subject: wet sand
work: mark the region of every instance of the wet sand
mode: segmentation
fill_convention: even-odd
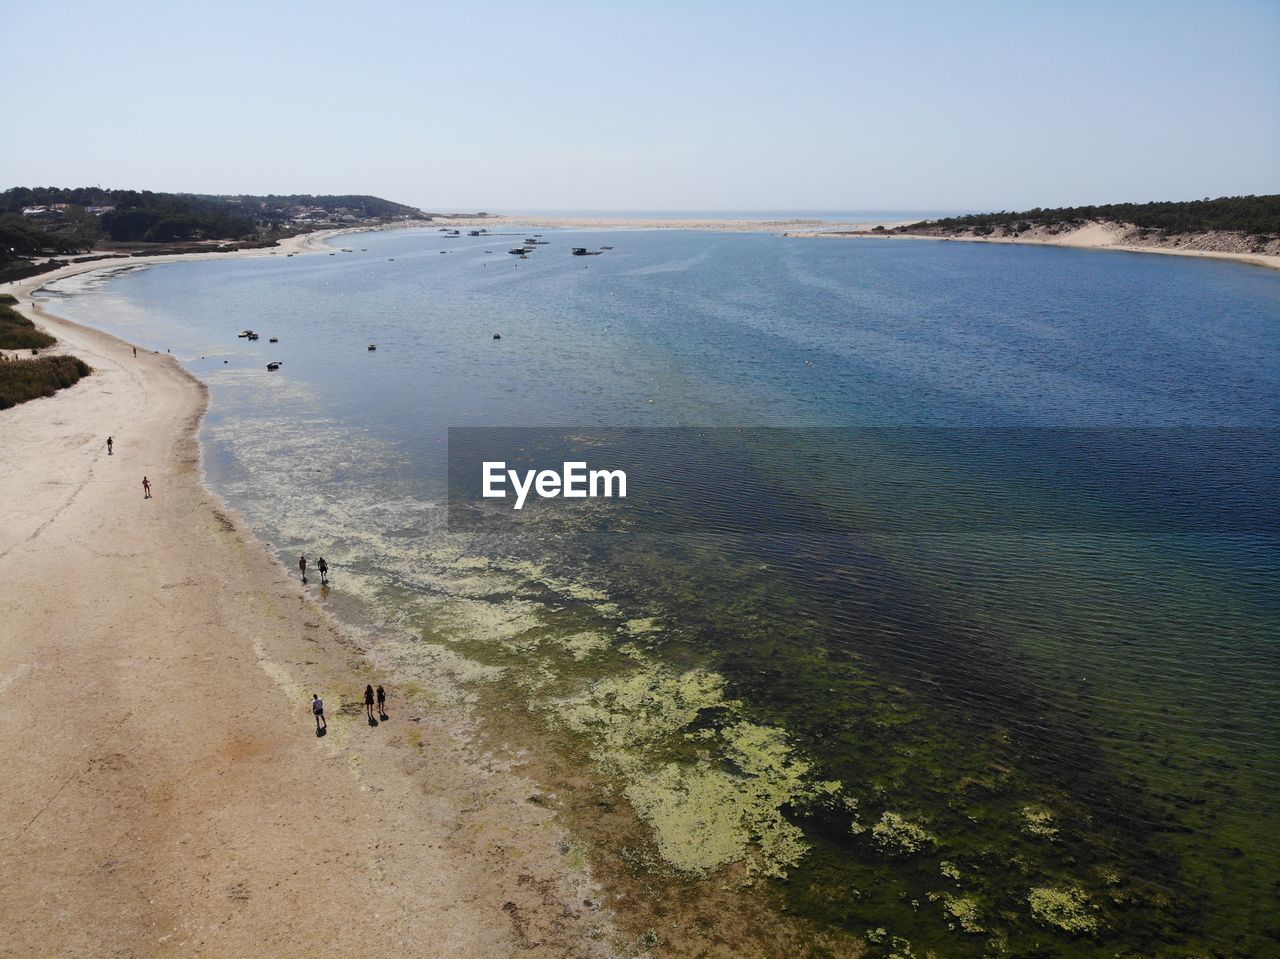
[[[249,532],[245,522],[203,486],[197,430],[208,392],[170,357],[133,349],[121,340],[32,309],[30,292],[53,277],[103,268],[92,262],[7,286],[25,311],[96,371],[69,390],[0,413],[0,767],[0,826],[7,867],[0,872],[0,955],[235,955],[301,956],[324,952],[471,957],[608,955],[613,926],[588,875],[568,866],[554,813],[527,800],[537,789],[501,749],[480,755],[465,717],[426,700],[406,701],[362,654],[362,637],[339,625]],[[366,682],[388,684],[390,721],[371,729],[359,698]],[[328,706],[328,735],[318,739],[308,705],[314,691]],[[154,499],[143,500],[142,475],[153,483]]]

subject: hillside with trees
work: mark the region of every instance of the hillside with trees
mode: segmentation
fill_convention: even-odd
[[[1224,231],[1265,239],[1280,237],[1280,194],[1275,195],[1227,197],[1189,201],[1152,202],[1143,204],[1114,204],[975,214],[925,221],[900,228],[900,232],[915,232],[924,227],[939,230],[990,232],[998,228],[1012,228],[1017,232],[1026,232],[1034,227],[1077,226],[1092,222],[1114,223],[1170,234],[1202,233]]]
[[[31,259],[85,252],[92,249],[134,251],[148,246],[218,242],[257,246],[312,229],[425,217],[417,208],[369,195],[249,195],[227,196],[94,188],[16,187],[0,192],[0,280],[31,269]]]

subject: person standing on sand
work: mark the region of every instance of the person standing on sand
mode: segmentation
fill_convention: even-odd
[[[374,691],[371,685],[367,685],[365,692],[365,701],[367,716],[371,725],[375,724],[376,722],[373,712],[374,700]]]
[[[302,583],[305,584],[308,582],[306,574],[307,562],[304,554],[299,556],[298,567],[300,571]]]
[[[383,687],[379,685],[376,691],[376,695],[378,708],[379,718],[384,719],[386,718],[385,707],[386,695]]]
[[[328,580],[327,576],[328,570],[328,566],[324,558],[320,557],[317,563],[317,567],[321,576],[321,585],[328,585]]]
[[[133,348],[133,355],[135,359],[137,356],[137,349],[135,345]]]
[[[144,493],[144,499],[152,498],[151,485],[148,478],[144,475],[142,482]]]
[[[113,438],[110,436],[107,437],[106,444],[109,456],[113,454]]]
[[[315,718],[317,734],[323,729],[327,729],[327,721],[324,715],[324,705],[318,694],[313,694],[312,710]]]

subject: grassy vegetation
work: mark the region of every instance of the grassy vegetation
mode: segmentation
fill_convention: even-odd
[[[35,328],[33,323],[13,309],[12,304],[17,301],[10,295],[4,295],[0,300],[0,349],[37,349],[53,345],[56,341],[53,337]]]
[[[80,359],[67,355],[59,355],[17,360],[0,360],[0,409],[5,409],[29,400],[52,395],[59,390],[70,386],[91,373],[91,368]]]
[[[1107,221],[1133,225],[1139,228],[1170,234],[1216,231],[1225,231],[1264,237],[1280,236],[1280,194],[1276,195],[1226,197],[1191,201],[1157,202],[1142,204],[1116,204],[1045,209],[1039,208],[1027,211],[971,214],[914,224],[902,229],[909,231],[922,227],[975,231],[981,234],[991,233],[997,227],[1012,228],[1022,233],[1034,226],[1081,225],[1088,221]]]

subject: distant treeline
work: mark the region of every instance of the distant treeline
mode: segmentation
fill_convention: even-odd
[[[1093,220],[1118,222],[1169,233],[1228,231],[1260,236],[1280,236],[1280,194],[1275,195],[1226,197],[1191,201],[1171,201],[1140,204],[1114,204],[978,214],[972,214],[923,222],[902,228],[908,230],[924,226],[952,229],[972,229],[1010,227],[1023,231],[1032,227],[1059,224],[1078,224]]]
[[[370,196],[357,195],[221,196],[91,188],[19,187],[0,192],[0,220],[14,236],[21,233],[15,224],[24,225],[23,209],[69,203],[71,209],[59,212],[59,223],[47,222],[30,228],[47,238],[45,246],[33,250],[33,235],[18,236],[19,242],[11,245],[15,255],[82,250],[101,235],[115,242],[144,242],[167,243],[188,240],[240,240],[255,237],[265,230],[278,229],[290,223],[304,207],[361,218],[377,218],[419,215],[417,208]],[[91,207],[115,207],[99,216],[86,212]],[[0,235],[0,249],[7,254],[9,248],[2,245],[5,234]]]
[[[0,264],[9,259],[23,258],[47,254],[76,253],[82,248],[81,242],[73,236],[53,234],[29,223],[18,213],[0,213]]]

